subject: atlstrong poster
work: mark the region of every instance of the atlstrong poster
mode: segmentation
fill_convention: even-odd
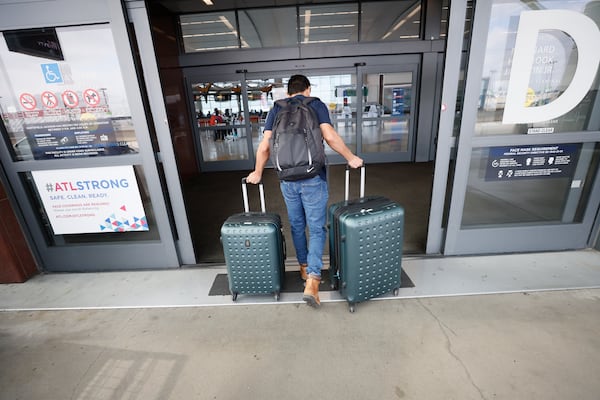
[[[124,166],[106,167],[60,170],[32,171],[34,182],[53,230],[55,234],[73,234],[115,232],[145,231],[149,229],[133,166]]]

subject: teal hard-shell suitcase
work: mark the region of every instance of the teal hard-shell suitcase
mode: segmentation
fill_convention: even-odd
[[[241,185],[244,196],[244,206],[245,212],[232,215],[224,223],[221,228],[221,238],[228,274],[229,287],[233,302],[237,299],[238,294],[273,294],[278,301],[284,280],[285,252],[285,241],[282,231],[281,219],[279,214],[265,212],[264,192],[263,185],[259,184],[262,212],[249,212],[246,183],[244,178]]]
[[[350,311],[354,312],[356,303],[361,302],[391,292],[396,296],[401,284],[401,265],[403,249],[404,209],[397,203],[382,196],[364,196],[364,166],[361,170],[361,192],[359,199],[348,200],[348,191],[349,171],[346,172],[346,190],[345,201],[331,205],[328,213],[330,233],[330,275],[333,276],[332,281],[349,304]]]

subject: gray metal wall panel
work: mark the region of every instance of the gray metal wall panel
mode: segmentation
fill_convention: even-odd
[[[105,22],[110,19],[110,11],[106,2],[102,1],[58,0],[46,1],[28,2],[22,1],[0,2],[0,28],[3,30],[45,27],[49,25],[48,21],[52,21],[52,26],[75,25],[79,25],[92,23]],[[69,9],[69,13],[64,11]]]
[[[435,135],[434,126],[434,121],[436,113],[434,109],[437,103],[436,99],[437,85],[437,53],[427,53],[423,55],[421,70],[418,124],[418,129],[416,133],[415,157],[415,161],[420,162],[431,161],[429,156],[431,145]]]
[[[447,107],[445,111],[440,113],[439,122],[439,128],[437,136],[437,145],[436,160],[428,230],[426,254],[436,254],[441,252],[444,232],[442,225],[451,154],[455,141],[452,135],[455,116],[458,87],[466,10],[466,0],[454,0],[450,12],[450,16],[448,32],[448,39],[445,63],[444,80],[443,79],[441,102]]]

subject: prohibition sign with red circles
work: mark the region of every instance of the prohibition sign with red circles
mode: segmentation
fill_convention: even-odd
[[[35,109],[37,105],[37,103],[34,96],[28,93],[23,93],[22,95],[21,93],[19,100],[22,107],[27,110],[30,111]]]
[[[47,91],[44,91],[41,95],[41,99],[44,106],[51,109],[56,107],[58,104],[58,100],[55,94],[51,92]]]
[[[79,99],[77,94],[73,91],[69,90],[67,90],[63,92],[61,96],[64,103],[66,107],[73,108],[77,107],[79,103]]]
[[[88,105],[93,107],[98,105],[100,102],[100,98],[99,94],[96,90],[92,89],[86,89],[83,93],[83,98],[84,100]]]

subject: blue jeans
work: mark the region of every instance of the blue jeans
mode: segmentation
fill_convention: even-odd
[[[287,208],[292,236],[297,258],[300,264],[307,264],[307,274],[320,278],[323,265],[322,258],[326,237],[326,220],[328,196],[328,188],[327,183],[320,175],[309,179],[297,181],[281,181],[280,186]],[[306,231],[307,225],[309,237],[308,246]]]

